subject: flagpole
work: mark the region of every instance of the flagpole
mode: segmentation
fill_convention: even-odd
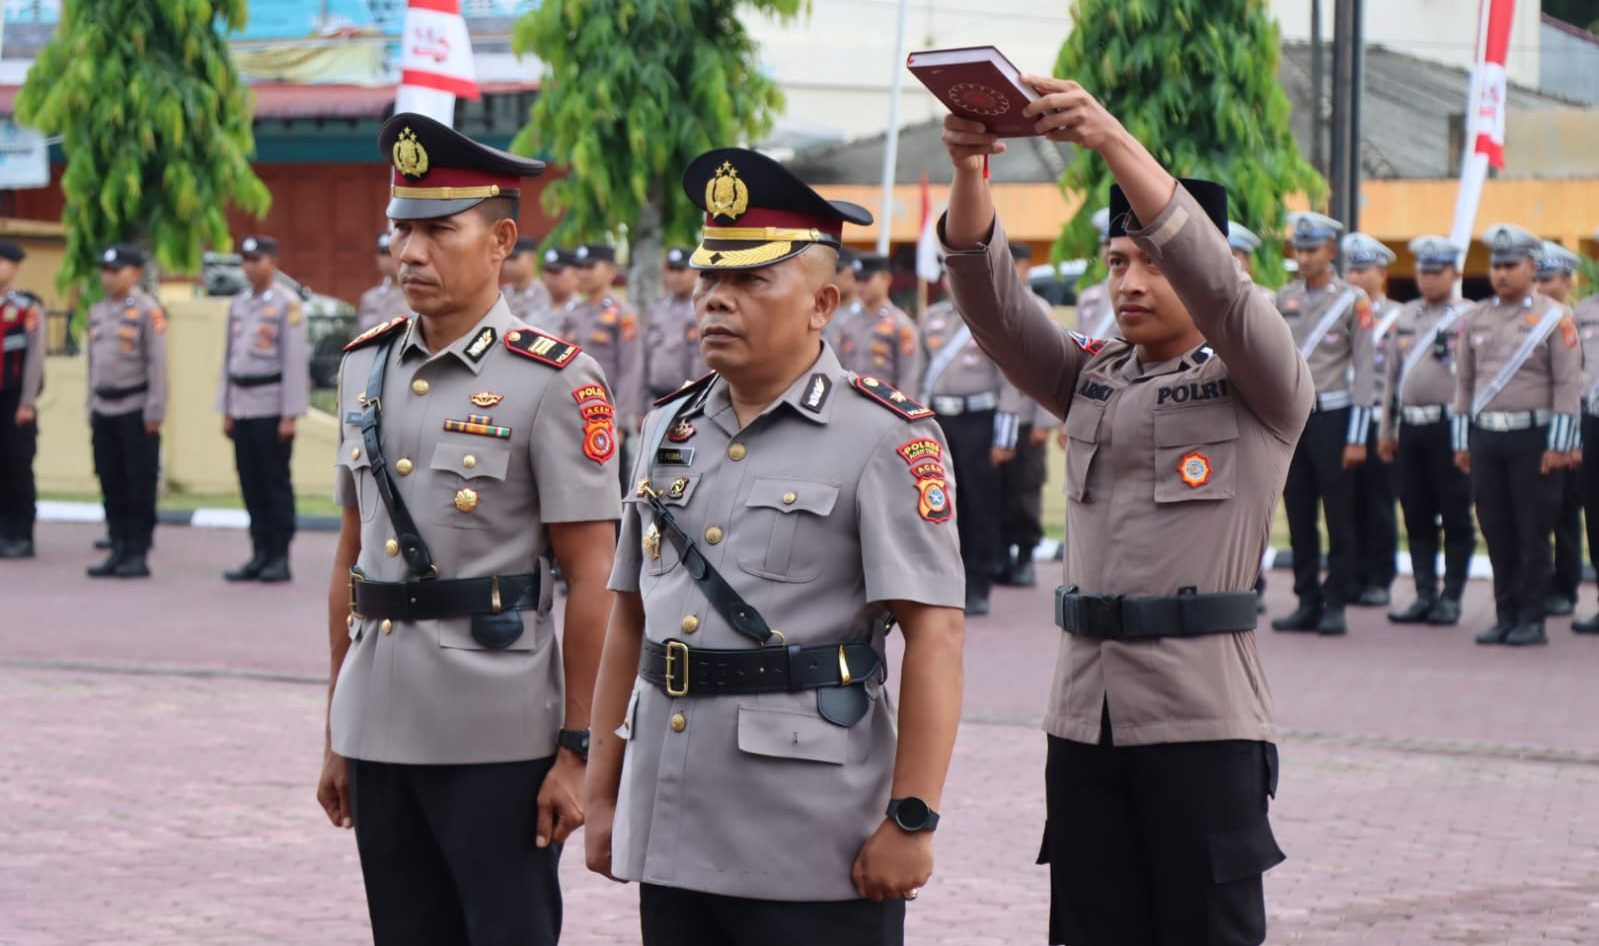
[[[876,248],[877,255],[888,255],[893,212],[893,195],[899,136],[899,114],[906,55],[906,28],[908,12],[908,0],[899,0],[895,51],[891,84],[891,98],[885,144],[882,177],[882,191]]]

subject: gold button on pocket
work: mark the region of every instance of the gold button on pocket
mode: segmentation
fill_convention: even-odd
[[[797,492],[789,491],[782,496],[781,501],[784,505],[792,505],[798,500]]]
[[[411,389],[415,395],[421,396],[426,394],[430,391],[430,386],[429,382],[423,379],[417,379],[412,382]]]
[[[682,631],[687,634],[695,633],[700,628],[700,621],[697,616],[689,615],[683,618],[680,626]]]
[[[381,623],[380,627],[381,631],[384,635],[388,635],[392,633],[393,625],[392,620],[388,619],[384,619]]]
[[[719,527],[714,525],[707,528],[705,532],[705,539],[710,545],[715,545],[721,542],[724,536],[724,531]]]
[[[675,713],[670,717],[669,724],[673,732],[682,733],[686,728],[687,723],[684,714],[680,713]]]
[[[747,447],[742,443],[734,443],[729,446],[727,453],[728,457],[735,462],[743,460],[747,454]]]
[[[398,555],[400,551],[399,543],[394,539],[388,539],[385,544],[385,552],[388,556],[393,557]]]
[[[410,475],[414,467],[413,462],[408,458],[401,458],[396,462],[395,467],[397,473],[402,476]]]
[[[472,469],[476,467],[477,463],[477,459],[475,455],[471,454],[466,454],[462,460],[462,466],[467,469]]]
[[[360,448],[354,448],[351,452],[351,460],[357,460],[361,457],[361,452]]]

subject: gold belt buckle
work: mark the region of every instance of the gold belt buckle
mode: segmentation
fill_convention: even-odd
[[[665,682],[667,695],[676,698],[685,697],[689,692],[689,646],[681,641],[668,641],[666,645],[666,663]],[[674,686],[674,665],[681,667],[681,687]]]

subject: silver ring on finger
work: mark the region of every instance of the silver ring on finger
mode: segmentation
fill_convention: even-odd
[[[918,898],[920,894],[920,888],[912,888],[906,892],[905,899],[912,901]]]

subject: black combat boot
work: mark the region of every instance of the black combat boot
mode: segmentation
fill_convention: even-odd
[[[1546,645],[1548,640],[1543,620],[1524,623],[1516,627],[1506,634],[1503,643],[1515,647]]]
[[[288,554],[288,541],[273,540],[268,544],[269,554],[256,576],[256,580],[265,583],[276,583],[287,582],[292,579]]]
[[[1344,605],[1337,605],[1329,604],[1324,607],[1318,623],[1315,629],[1318,634],[1324,636],[1339,636],[1347,633],[1347,628]]]
[[[1453,597],[1446,594],[1435,601],[1426,619],[1428,624],[1436,626],[1452,626],[1459,622],[1461,615],[1461,605],[1458,596]]]
[[[1317,630],[1322,616],[1322,608],[1302,599],[1297,609],[1287,616],[1272,620],[1271,625],[1274,630],[1282,631],[1308,632]]]
[[[86,567],[86,574],[92,578],[109,577],[114,575],[117,568],[127,554],[127,543],[122,539],[113,535],[111,550],[107,558],[98,565]]]
[[[112,576],[120,578],[140,578],[149,577],[151,573],[147,563],[147,543],[140,540],[130,540],[125,549],[125,555],[116,565],[112,571]]]
[[[1014,587],[1036,587],[1036,578],[1034,562],[1035,548],[1031,546],[1018,546],[1009,575],[1007,584]]]
[[[252,558],[237,568],[224,572],[224,579],[230,582],[256,581],[270,558],[266,550],[266,544],[260,540],[253,540],[254,549]]]

